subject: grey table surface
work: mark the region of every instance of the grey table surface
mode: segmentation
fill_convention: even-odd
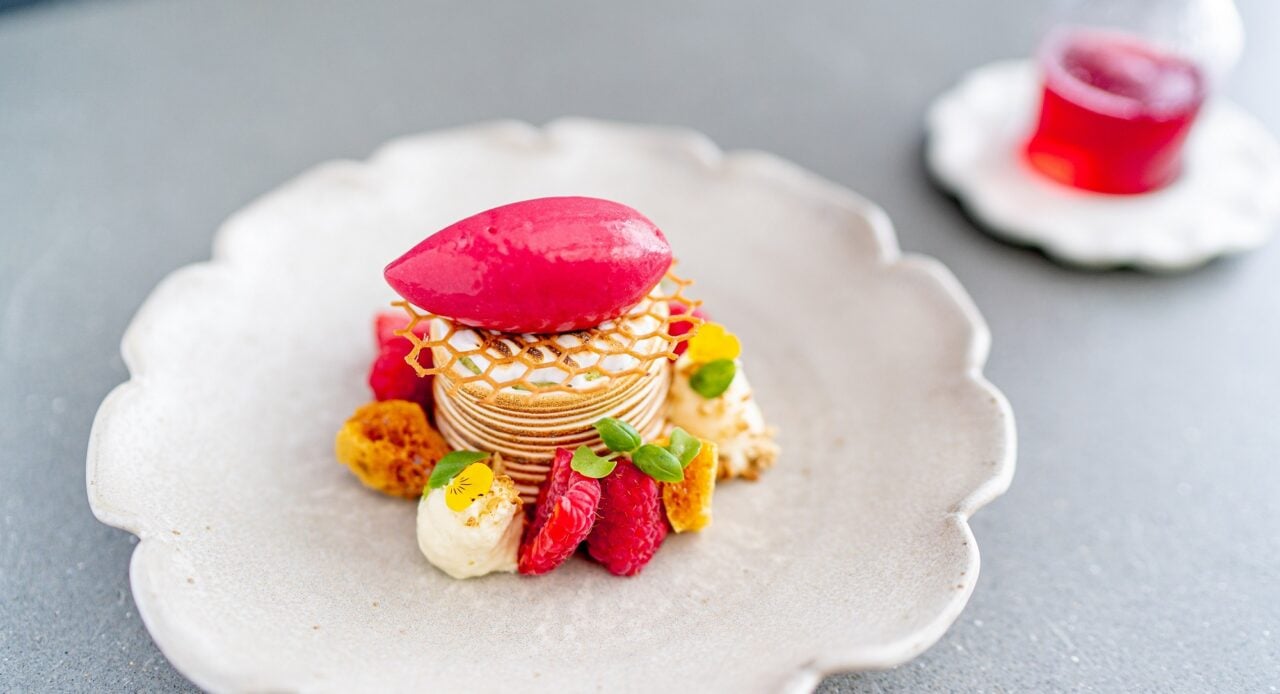
[[[951,631],[922,657],[894,671],[831,678],[824,691],[1278,691],[1280,668],[1280,244],[1179,276],[1077,272],[985,237],[927,182],[921,166],[922,115],[927,102],[971,66],[1029,52],[1044,4],[1032,1],[519,3],[137,1],[38,4],[0,13],[0,500],[0,690],[165,691],[191,688],[153,645],[134,609],[126,576],[133,537],[95,522],[86,504],[83,469],[88,431],[100,399],[127,376],[117,346],[130,317],[160,278],[183,264],[207,258],[214,229],[233,211],[313,164],[337,157],[363,157],[390,137],[500,116],[540,123],[565,114],[693,126],[724,146],[768,149],[861,192],[887,208],[904,248],[942,258],[972,294],[995,335],[987,375],[1010,397],[1018,417],[1021,455],[1013,488],[972,520],[984,561],[973,599]],[[1280,132],[1280,2],[1241,1],[1251,41],[1227,91]]]

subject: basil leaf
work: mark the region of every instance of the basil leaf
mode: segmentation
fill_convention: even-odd
[[[736,376],[736,365],[734,361],[729,359],[720,359],[703,364],[690,378],[690,387],[701,396],[707,399],[712,399],[720,396],[726,391]]]
[[[455,476],[469,465],[490,457],[490,453],[462,450],[457,450],[447,454],[438,461],[433,469],[428,482],[428,489],[433,489],[443,487]]]
[[[656,480],[664,482],[679,482],[684,479],[683,472],[680,462],[671,452],[653,444],[645,444],[638,449],[632,457],[634,464],[644,473]]]
[[[595,454],[592,449],[584,445],[577,448],[573,456],[571,464],[572,469],[587,477],[599,479],[607,476],[614,470],[617,464],[615,460],[601,457]]]
[[[641,437],[637,430],[629,424],[613,418],[606,417],[597,421],[594,425],[606,446],[612,451],[620,453],[630,453],[638,449],[643,442]]]
[[[681,428],[675,427],[670,434],[670,442],[666,448],[679,462],[682,469],[687,467],[690,463],[700,452],[702,443],[698,438],[694,437]]]

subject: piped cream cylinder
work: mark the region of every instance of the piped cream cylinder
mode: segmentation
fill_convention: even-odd
[[[453,578],[470,578],[497,572],[514,572],[517,567],[517,558],[524,520],[519,495],[510,477],[498,475],[488,493],[481,496],[461,511],[453,511],[447,506],[445,488],[430,489],[419,502],[417,521],[417,537],[420,550],[430,563]]]

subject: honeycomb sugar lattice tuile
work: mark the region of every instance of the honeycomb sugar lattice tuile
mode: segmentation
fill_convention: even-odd
[[[435,375],[446,380],[446,391],[453,396],[460,390],[491,403],[503,396],[558,393],[573,394],[609,389],[611,380],[646,374],[655,361],[676,358],[675,347],[693,337],[703,320],[692,313],[702,302],[685,297],[685,291],[693,282],[669,272],[647,298],[624,315],[588,330],[553,334],[523,334],[505,333],[462,325],[446,317],[424,312],[403,300],[393,303],[409,314],[410,324],[396,332],[414,344],[405,361],[421,376]],[[671,336],[671,325],[681,322],[690,323],[691,329],[679,335]],[[415,334],[414,329],[425,320],[431,327],[424,338]],[[424,350],[432,351],[432,365],[424,366],[419,357]],[[668,307],[676,302],[690,309],[674,316]]]
[[[393,496],[415,499],[420,496],[434,466],[450,449],[446,439],[429,424],[425,413],[418,403],[401,400],[373,401],[361,407],[350,417],[335,437],[336,458],[352,470],[365,485]]]

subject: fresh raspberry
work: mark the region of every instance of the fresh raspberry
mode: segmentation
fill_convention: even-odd
[[[380,350],[389,346],[397,346],[408,345],[411,350],[412,344],[405,337],[396,334],[397,331],[403,330],[409,325],[409,317],[403,313],[397,312],[388,312],[384,311],[377,314],[375,318],[375,339]],[[414,334],[420,338],[425,338],[429,326],[427,322],[421,321],[414,327]]]
[[[616,469],[602,480],[602,491],[598,519],[587,540],[588,553],[611,572],[622,577],[637,574],[648,563],[667,535],[668,527],[663,513],[658,483],[638,469],[628,459],[619,459]]]
[[[548,572],[563,563],[587,537],[595,523],[597,510],[601,497],[601,485],[599,480],[587,477],[571,469],[572,452],[561,447],[556,452],[550,473],[540,492],[533,520],[526,532],[519,554],[518,569],[521,574],[536,575]]]
[[[668,333],[673,337],[677,337],[687,333],[692,329],[693,323],[686,321],[676,321],[669,324]],[[688,312],[688,306],[680,302],[672,301],[669,305],[669,309],[672,316],[677,316],[682,315]],[[687,341],[682,341],[677,344],[673,352],[678,356],[682,355],[687,348]],[[699,308],[693,311],[692,315],[705,321],[709,320],[709,316]]]
[[[375,338],[380,348],[391,342],[404,339],[395,332],[406,328],[409,322],[409,317],[401,312],[384,311],[377,314],[375,318]],[[420,322],[414,332],[421,337],[425,335],[426,322]]]
[[[375,322],[375,336],[378,344],[379,352],[370,369],[368,381],[376,400],[406,400],[420,404],[426,411],[430,412],[432,398],[431,377],[419,377],[414,369],[405,360],[414,347],[409,340],[393,333],[408,326],[408,316],[384,311],[377,316]],[[431,366],[431,354],[425,350],[419,355],[420,363],[427,367]],[[426,328],[425,323],[415,327],[415,335],[424,336]]]
[[[567,489],[573,473],[572,465],[572,452],[563,448],[557,448],[553,461],[546,478],[539,490],[530,530],[534,530],[546,522],[548,518],[555,500],[562,496]]]

